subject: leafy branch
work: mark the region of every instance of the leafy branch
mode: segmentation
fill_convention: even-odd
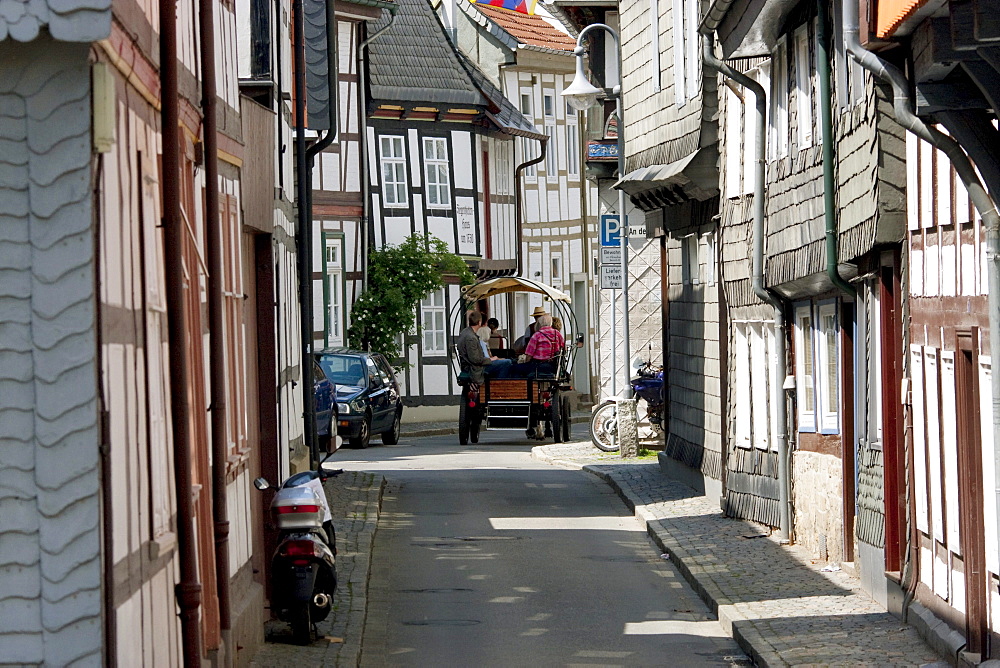
[[[399,335],[416,330],[416,310],[423,299],[432,292],[444,286],[445,275],[457,276],[462,285],[473,283],[473,276],[464,260],[448,250],[447,244],[433,235],[416,234],[408,237],[398,246],[387,245],[370,253],[368,287],[353,305],[348,336],[352,347],[380,352],[392,361],[403,357],[403,351],[398,343]]]

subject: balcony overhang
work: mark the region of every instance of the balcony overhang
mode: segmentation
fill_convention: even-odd
[[[707,34],[716,32],[724,59],[742,57],[762,56],[770,54],[784,28],[785,19],[799,0],[714,0],[700,25],[700,32]]]
[[[702,148],[672,163],[653,165],[637,169],[626,174],[615,183],[614,188],[623,190],[628,194],[635,205],[644,211],[649,211],[679,204],[692,200],[706,200],[719,194],[718,145],[713,144]]]

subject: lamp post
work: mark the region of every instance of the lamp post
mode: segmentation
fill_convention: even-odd
[[[618,195],[618,213],[620,230],[622,285],[621,295],[623,318],[622,332],[624,381],[618,401],[618,434],[622,456],[635,456],[637,449],[636,416],[635,402],[631,395],[630,372],[628,269],[628,229],[625,211],[625,192],[619,188]],[[621,79],[622,70],[620,37],[617,32],[606,24],[596,23],[587,26],[580,32],[574,52],[576,59],[576,73],[572,83],[561,93],[567,102],[577,110],[583,111],[595,105],[599,96],[607,92],[591,84],[585,72],[583,58],[585,54],[584,39],[592,30],[602,29],[613,38],[618,59],[619,83],[610,90],[610,95],[616,100],[617,126],[617,166],[619,179],[624,175],[624,124]]]

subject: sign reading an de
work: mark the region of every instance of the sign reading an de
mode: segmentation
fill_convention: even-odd
[[[621,224],[618,214],[602,214],[600,221],[600,244],[602,247],[615,246],[620,246],[621,242]]]

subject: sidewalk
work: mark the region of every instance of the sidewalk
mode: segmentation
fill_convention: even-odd
[[[308,647],[291,644],[290,626],[273,620],[266,625],[266,641],[249,665],[262,668],[358,666],[367,605],[367,591],[372,549],[385,480],[382,476],[363,472],[348,471],[327,481],[325,487],[333,516],[338,545],[337,566],[338,581],[333,610],[326,620],[318,624],[318,639]]]
[[[552,464],[585,470],[606,480],[646,525],[649,534],[704,600],[717,613],[722,624],[759,666],[826,665],[859,666],[947,665],[918,635],[916,630],[878,606],[861,588],[858,581],[844,572],[823,572],[800,547],[781,545],[755,524],[723,517],[717,505],[690,488],[663,475],[656,460],[623,461],[615,454],[600,453],[589,442],[544,445],[533,448],[532,456]]]

